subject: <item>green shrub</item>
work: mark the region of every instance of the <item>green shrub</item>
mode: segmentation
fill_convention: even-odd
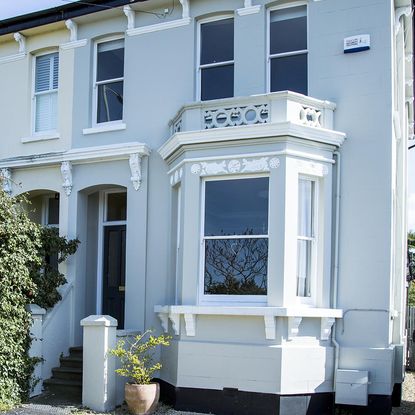
[[[121,363],[121,368],[115,371],[121,376],[129,378],[131,383],[140,384],[150,384],[153,373],[161,369],[162,365],[154,360],[154,350],[159,346],[168,346],[171,336],[162,335],[155,337],[151,335],[152,330],[148,330],[141,334],[135,336],[134,340],[129,342],[122,340],[118,341],[116,348],[110,351],[111,354],[119,358]]]
[[[41,258],[39,254],[39,249],[41,245],[39,226],[31,222],[22,206],[24,197],[11,198],[0,189],[0,408],[4,409],[17,403],[28,394],[30,387],[30,379],[35,361],[27,356],[31,341],[29,334],[29,329],[31,325],[31,316],[26,310],[26,306],[36,293],[36,286],[30,275],[30,270],[41,265]]]
[[[76,251],[79,243],[78,239],[69,240],[65,237],[59,236],[59,232],[57,228],[51,227],[40,227],[40,239],[41,243],[39,249],[39,254],[42,259],[41,263],[32,267],[31,272],[31,277],[37,287],[36,294],[32,297],[31,302],[38,305],[43,308],[52,308],[55,304],[61,300],[61,296],[57,288],[67,282],[65,277],[58,269],[58,265],[67,259],[68,255],[73,255]]]

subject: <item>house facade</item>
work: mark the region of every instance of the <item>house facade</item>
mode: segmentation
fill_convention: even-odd
[[[161,355],[163,367],[159,375],[165,395],[171,398],[176,408],[222,414],[330,414],[335,404],[365,407],[365,413],[389,414],[393,403],[398,403],[404,374],[405,312],[406,158],[407,140],[413,136],[412,8],[410,0],[326,0],[290,1],[240,0],[153,0],[137,2],[114,1],[74,3],[5,21],[0,27],[0,135],[0,164],[5,190],[14,195],[26,192],[32,203],[32,218],[45,225],[59,227],[60,234],[81,240],[77,253],[61,266],[68,282],[61,290],[63,300],[43,317],[43,351],[42,378],[46,380],[70,347],[82,345],[81,319],[91,315],[112,315],[123,334],[152,327],[173,335],[172,344]]]

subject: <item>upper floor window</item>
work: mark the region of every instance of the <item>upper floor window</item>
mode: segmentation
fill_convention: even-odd
[[[124,39],[115,40],[102,42],[97,44],[96,71],[95,85],[96,119],[96,124],[122,120],[123,116],[123,97],[124,75]]]
[[[38,56],[36,56],[35,65],[34,99],[34,133],[52,131],[57,130],[58,85],[59,61],[59,55],[57,52]]]
[[[270,11],[270,26],[269,30],[270,34],[269,45],[269,66],[270,88],[271,92],[286,90],[302,93],[306,95],[308,90],[307,39],[307,6],[292,7]]]
[[[200,100],[209,100],[230,97],[234,95],[234,18],[225,18],[220,20],[208,21],[200,24],[200,59],[199,66]]]
[[[213,300],[218,299],[217,295],[227,295],[228,301],[232,296],[249,301],[249,295],[253,301],[264,301],[267,293],[268,245],[268,205],[269,181],[268,177],[221,180],[206,180],[204,184],[205,191],[204,222],[202,239],[204,260],[202,287],[204,300],[208,294]]]

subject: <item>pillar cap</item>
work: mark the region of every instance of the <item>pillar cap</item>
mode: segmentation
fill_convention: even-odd
[[[118,323],[116,319],[108,315],[91,315],[81,320],[80,324],[85,327],[86,326],[98,326],[113,327],[117,327]]]
[[[27,305],[26,306],[26,310],[32,314],[33,315],[42,315],[46,314],[46,310],[35,304],[29,304]]]

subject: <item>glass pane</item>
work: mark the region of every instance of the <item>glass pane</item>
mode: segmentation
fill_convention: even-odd
[[[205,236],[242,235],[268,235],[268,196],[269,178],[253,178],[251,179],[208,181],[206,183],[205,196]]]
[[[268,239],[249,239],[205,240],[205,269],[204,294],[250,295],[267,295],[267,272],[268,250]]]
[[[57,92],[53,92],[35,96],[35,100],[36,111],[35,118],[35,132],[56,130],[57,126],[57,107],[58,103],[57,98]]]
[[[203,69],[201,69],[201,100],[208,100],[233,97],[234,93],[234,64]]]
[[[111,83],[98,85],[98,98],[97,119],[97,123],[107,122],[117,120],[122,120],[123,114],[123,80],[118,82],[113,82]]]
[[[126,220],[127,208],[127,195],[126,191],[121,193],[109,193],[107,196],[107,216],[106,221],[117,221]]]
[[[201,52],[200,65],[220,62],[229,61],[234,59],[234,22],[233,18],[201,24]]]
[[[310,180],[300,179],[299,182],[298,209],[298,235],[305,237],[313,237],[313,229],[314,191],[314,182]]]
[[[118,41],[106,42],[98,44],[97,71],[97,81],[109,80],[111,79],[120,78],[124,76],[124,48],[122,40],[116,40]]]
[[[274,54],[307,49],[307,27],[306,6],[301,7],[297,7],[271,12],[270,29],[270,54]]]
[[[297,245],[297,296],[304,297],[311,297],[310,288],[311,262],[312,241],[304,240],[298,240]]]
[[[50,225],[58,225],[59,223],[59,198],[52,197],[54,198],[48,198],[48,220],[47,224]]]
[[[299,55],[271,59],[271,92],[288,90],[300,93],[306,95],[308,87],[307,84],[307,54],[303,54]]]

